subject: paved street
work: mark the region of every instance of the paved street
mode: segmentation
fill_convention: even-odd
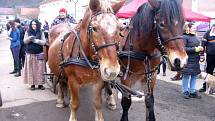
[[[3,105],[0,109],[0,121],[68,121],[69,117],[69,107],[61,109],[55,107],[55,103],[56,95],[52,93],[46,84],[46,90],[40,90],[30,91],[28,85],[23,84],[22,77],[15,77],[8,73],[13,70],[13,65],[12,56],[9,47],[9,40],[6,40],[6,32],[2,33],[4,34],[0,34],[0,72],[1,76],[0,83],[0,89],[2,96],[3,101]],[[158,75],[158,80],[156,84],[155,91],[155,112],[157,121],[215,121],[215,96],[202,93],[202,99],[183,99],[181,93],[181,81],[170,81],[170,77],[171,77],[176,73],[174,72],[167,71],[167,76]],[[91,99],[90,87],[85,87],[81,89],[81,104],[80,108],[78,112],[78,117],[79,121],[94,121],[94,112]],[[132,105],[129,114],[129,121],[145,121],[145,106],[143,100],[136,100]],[[119,121],[120,119],[121,111],[120,100],[118,100],[118,105],[116,110],[112,111],[108,110],[104,104],[103,108],[105,119],[105,121]],[[203,82],[200,78],[198,81],[198,88],[200,88]],[[139,88],[138,83],[135,87],[135,90]],[[68,99],[66,99],[67,105],[68,103]]]

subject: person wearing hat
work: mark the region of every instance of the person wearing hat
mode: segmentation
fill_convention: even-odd
[[[57,25],[63,23],[69,23],[76,24],[77,23],[75,19],[71,16],[67,14],[67,10],[65,8],[61,8],[59,11],[59,15],[54,19],[51,25],[51,27],[55,25]]]
[[[200,69],[200,65],[199,63],[200,57],[199,53],[204,50],[202,46],[200,46],[200,40],[197,38],[196,33],[196,28],[194,24],[192,23],[186,23],[184,29],[185,29],[183,38],[185,46],[186,54],[187,52],[188,58],[187,65],[183,68],[182,73],[183,74],[182,81],[183,96],[185,99],[194,98],[201,98],[201,96],[197,93],[196,89],[196,85],[197,75],[200,74],[201,70]],[[187,83],[190,81],[190,84]],[[190,85],[190,87],[187,86]]]

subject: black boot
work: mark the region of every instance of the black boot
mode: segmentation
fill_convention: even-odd
[[[206,82],[204,82],[203,85],[203,87],[199,89],[199,92],[206,92]]]
[[[15,75],[15,77],[17,77],[21,76],[21,71],[19,70]]]
[[[43,90],[45,90],[45,87],[42,85],[38,85],[38,89]]]
[[[17,73],[17,70],[13,70],[13,71],[8,74],[13,74]]]

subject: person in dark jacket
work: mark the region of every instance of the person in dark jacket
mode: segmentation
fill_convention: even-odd
[[[43,31],[46,39],[48,40],[49,27],[49,25],[47,21],[45,21],[45,24],[43,26]]]
[[[19,63],[20,59],[19,61],[20,47],[21,47],[20,42],[20,33],[18,28],[16,28],[15,23],[14,21],[11,21],[10,24],[11,27],[8,33],[9,34],[9,38],[11,42],[10,47],[13,57],[14,63],[14,69],[11,73],[10,71],[10,74],[15,74],[16,77],[21,76],[21,68]]]
[[[206,69],[206,73],[208,73],[212,75],[213,75],[213,73],[215,66],[215,24],[213,25],[212,25],[211,29],[208,30],[205,34],[203,38],[207,40],[205,41],[203,41],[203,46],[205,47],[206,51],[206,62],[207,64]],[[199,91],[200,92],[205,92],[206,90],[206,81],[205,83],[204,81],[203,86]]]
[[[35,90],[35,85],[38,85],[38,88],[42,90],[43,90],[46,88],[42,85],[46,82],[45,81],[43,74],[45,71],[45,62],[43,50],[43,45],[46,45],[46,40],[42,31],[41,30],[41,23],[37,20],[35,19],[30,22],[29,29],[26,33],[24,39],[24,41],[26,45],[26,57],[25,62],[23,76],[24,74],[24,83],[31,85],[30,89],[33,90]]]
[[[26,48],[24,42],[23,41],[25,33],[24,28],[25,27],[22,27],[20,23],[20,18],[19,20],[18,18],[14,20],[17,28],[19,29],[20,35],[20,45],[21,43],[20,54],[19,56],[21,68],[24,67],[25,56],[25,52]]]
[[[51,27],[55,25],[61,24],[62,23],[66,23],[71,24],[69,23],[73,24],[77,24],[76,20],[72,17],[73,16],[68,15],[67,10],[65,8],[61,8],[59,11],[59,15],[54,19],[51,25]]]
[[[186,32],[183,37],[184,38],[185,48],[186,51],[188,56],[188,60],[187,64],[182,71],[183,75],[182,80],[183,92],[183,96],[185,99],[194,98],[201,98],[200,94],[199,96],[196,90],[196,85],[197,75],[201,73],[200,66],[199,62],[200,58],[199,52],[204,50],[202,46],[198,46],[200,45],[200,41],[196,36],[196,29],[192,23],[189,23],[185,25],[185,30]],[[190,79],[190,86],[188,91],[188,83]]]

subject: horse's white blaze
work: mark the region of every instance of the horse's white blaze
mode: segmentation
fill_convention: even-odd
[[[113,36],[115,33],[117,29],[117,25],[115,17],[113,17],[112,13],[110,16],[104,15],[98,16],[98,18],[97,18],[100,25],[101,25],[102,29],[106,31],[108,35],[109,35]]]

